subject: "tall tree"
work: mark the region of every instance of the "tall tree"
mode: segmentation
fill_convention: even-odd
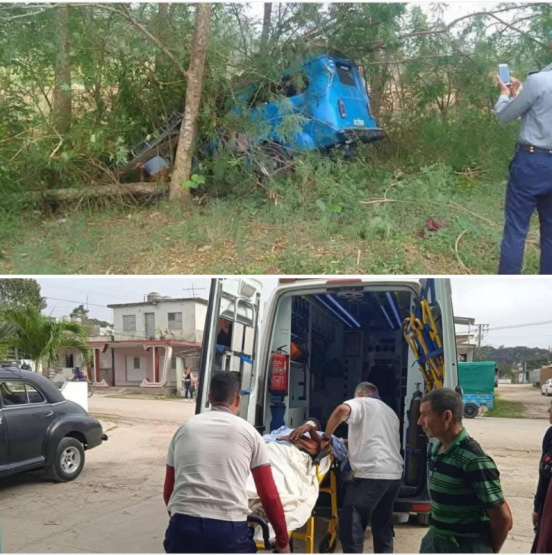
[[[0,281],[0,308],[10,308],[23,307],[30,304],[40,310],[46,307],[46,301],[41,295],[41,288],[37,281],[33,279],[11,278],[2,278]]]
[[[72,114],[72,92],[71,69],[71,51],[69,17],[69,8],[67,4],[60,4],[58,8],[54,10],[54,15],[56,23],[55,29],[56,55],[54,70],[55,80],[54,87],[53,110],[53,116],[54,126],[58,133],[62,135],[68,132],[71,126]]]
[[[211,14],[211,3],[201,3],[196,5],[195,23],[190,62],[187,72],[187,83],[184,116],[180,131],[174,166],[170,186],[170,199],[175,200],[189,194],[189,190],[184,187],[191,174],[193,146],[203,84],[204,69],[209,37]]]
[[[81,304],[73,309],[70,314],[70,317],[75,318],[80,318],[83,323],[87,323],[88,319],[89,310],[84,307],[85,306]]]
[[[48,368],[57,361],[58,351],[63,348],[74,348],[82,354],[86,362],[90,359],[91,351],[90,347],[86,344],[87,332],[86,326],[75,322],[58,321],[43,315],[39,309],[31,304],[25,307],[9,308],[0,311],[0,326],[7,326],[12,328],[11,334],[6,340],[9,345],[26,354],[35,364],[37,371],[42,372],[42,363],[45,362]]]
[[[261,55],[265,54],[267,47],[270,34],[271,25],[272,3],[266,2],[264,4],[264,11],[262,31],[260,41],[260,51]]]

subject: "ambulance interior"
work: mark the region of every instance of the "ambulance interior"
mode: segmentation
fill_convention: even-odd
[[[324,428],[331,413],[342,402],[353,397],[356,386],[362,381],[369,381],[378,387],[381,399],[395,411],[401,423],[401,442],[405,459],[405,486],[413,495],[423,487],[420,470],[425,464],[426,436],[416,423],[419,413],[419,398],[411,405],[413,394],[424,389],[423,377],[403,336],[402,323],[413,311],[416,305],[417,293],[407,286],[362,286],[336,289],[327,288],[319,293],[305,294],[288,294],[281,297],[278,303],[272,330],[269,361],[275,352],[286,352],[290,358],[288,394],[271,391],[270,370],[265,373],[267,382],[264,410],[265,434],[284,425],[294,428],[312,417],[317,418]],[[334,434],[339,437],[347,438],[347,424],[342,424]],[[440,318],[434,309],[436,324],[440,329]]]

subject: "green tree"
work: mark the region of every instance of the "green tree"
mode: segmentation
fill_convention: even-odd
[[[28,305],[24,307],[7,308],[0,311],[0,325],[7,326],[10,334],[6,340],[10,346],[17,348],[35,362],[37,371],[42,371],[42,362],[46,363],[47,369],[57,361],[58,351],[63,348],[74,348],[82,354],[85,361],[89,361],[91,356],[91,348],[86,344],[87,332],[86,326],[75,322],[57,321],[42,314],[39,308],[32,305]]]
[[[41,288],[37,281],[33,279],[11,278],[4,278],[0,280],[0,308],[8,308],[23,307],[30,304],[40,310],[46,308],[46,301],[41,295]]]

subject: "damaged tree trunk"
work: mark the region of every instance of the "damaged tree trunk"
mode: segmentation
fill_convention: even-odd
[[[272,3],[264,3],[264,14],[263,21],[262,32],[260,40],[260,54],[263,55],[266,53],[269,38],[270,34],[271,25]]]
[[[211,12],[211,3],[200,3],[196,5],[195,26],[189,67],[187,71],[187,81],[184,118],[181,126],[170,187],[170,199],[175,200],[189,195],[190,191],[184,185],[190,178],[192,163],[192,157],[196,123],[199,111],[203,82],[204,68],[209,36]]]
[[[67,133],[71,128],[72,110],[71,69],[70,53],[69,8],[67,4],[60,4],[58,8],[54,10],[54,14],[56,25],[55,42],[56,40],[56,56],[54,68],[53,124],[56,131],[61,135]]]

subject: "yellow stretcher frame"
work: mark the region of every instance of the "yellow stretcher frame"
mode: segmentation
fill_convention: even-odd
[[[432,341],[434,341],[438,348],[442,348],[442,342],[428,301],[424,299],[420,303],[422,321],[413,314],[409,317],[405,318],[402,325],[402,331],[406,341],[417,360],[429,354],[430,350],[426,343],[423,333],[425,326],[429,324],[429,335]],[[427,358],[425,362],[418,365],[423,377],[426,392],[430,391],[434,388],[442,387],[444,382],[444,359],[443,355]],[[418,351],[417,339],[422,352]]]
[[[319,493],[329,494],[331,501],[331,515],[326,534],[323,542],[327,542],[328,550],[320,552],[333,552],[337,541],[338,525],[337,477],[334,467],[334,456],[330,453],[331,462],[329,470],[326,474],[320,474],[319,464],[316,464],[316,474],[319,485]],[[306,549],[305,553],[311,554],[319,552],[315,550],[314,546],[315,536],[315,514],[313,512],[307,521],[303,532],[295,531],[288,532],[291,539],[296,540],[304,541],[306,545]],[[257,549],[261,551],[267,549],[265,543],[261,541],[256,542]],[[329,473],[329,485],[325,487],[321,486]]]

